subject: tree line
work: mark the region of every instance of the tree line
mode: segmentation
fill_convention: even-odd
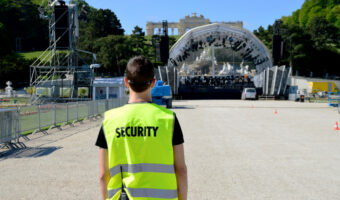
[[[1,0],[0,3],[0,87],[5,87],[5,82],[9,80],[13,82],[15,87],[27,85],[29,78],[29,65],[34,61],[18,56],[15,52],[18,47],[24,51],[33,51],[42,49],[47,47],[48,43],[48,21],[44,20],[39,17],[39,13],[37,5],[28,0]]]
[[[124,73],[124,69],[130,57],[138,55],[146,55],[153,61],[156,66],[162,64],[155,59],[155,48],[152,42],[160,39],[156,36],[152,37],[145,36],[145,32],[138,26],[135,27],[131,35],[124,35],[124,30],[117,16],[109,9],[97,9],[91,6],[84,0],[73,0],[72,2],[78,5],[79,15],[79,29],[80,35],[78,43],[78,49],[94,52],[97,56],[97,62],[101,64],[101,68],[97,70],[98,74],[104,76],[122,76]],[[25,59],[16,52],[43,51],[49,46],[48,29],[48,19],[39,12],[41,0],[0,0],[0,87],[4,87],[7,80],[11,80],[14,84],[14,87],[20,87],[29,85],[29,66],[35,59]],[[175,44],[176,38],[174,37],[170,37],[170,45]],[[84,60],[92,60],[87,58],[82,53]],[[21,45],[18,46],[18,38]]]
[[[281,34],[284,42],[283,49],[283,57],[280,64],[290,66],[292,66],[295,74],[306,76],[335,78],[340,76],[340,21],[340,0],[306,0],[301,8],[292,13],[292,16],[281,17]],[[259,27],[254,33],[271,51],[272,49],[273,26],[269,25],[267,28]]]
[[[302,7],[296,11],[290,16],[281,18],[281,27],[284,44],[283,57],[280,64],[291,65],[296,74],[309,76],[312,71],[314,76],[340,76],[340,44],[339,40],[340,28],[340,0],[306,0]],[[124,74],[124,69],[129,58],[142,54],[150,58],[156,66],[161,64],[155,57],[155,43],[159,40],[158,36],[148,37],[140,27],[136,26],[130,35],[126,35],[118,17],[109,9],[97,9],[91,6],[84,0],[73,0],[79,7],[79,19],[80,35],[77,48],[92,52],[97,54],[97,62],[103,66],[96,72],[101,76],[120,76]],[[49,46],[48,29],[48,20],[39,13],[40,0],[0,0],[0,87],[4,87],[7,80],[11,80],[15,87],[25,86],[29,85],[29,66],[35,59],[26,59],[18,54],[17,51],[43,51]],[[269,25],[267,28],[259,27],[254,33],[271,51],[272,47],[273,25]],[[170,37],[170,47],[175,43],[178,37]],[[18,46],[18,39],[21,45]]]
[[[120,76],[124,75],[124,70],[127,63],[130,58],[137,55],[144,55],[150,58],[156,66],[163,64],[155,58],[155,46],[152,41],[159,42],[160,37],[156,36],[151,37],[145,36],[145,33],[141,27],[135,25],[134,29],[130,35],[124,35],[124,31],[119,20],[115,14],[115,13],[108,9],[96,9],[87,4],[84,0],[75,1],[82,10],[80,14],[80,35],[79,48],[85,50],[96,53],[97,55],[97,62],[103,66],[97,70],[99,74],[105,76]],[[170,47],[176,42],[176,37],[170,37]]]

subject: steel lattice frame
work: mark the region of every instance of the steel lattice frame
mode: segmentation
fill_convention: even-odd
[[[253,62],[256,67],[258,73],[262,72],[264,69],[272,67],[272,58],[270,52],[264,44],[252,33],[246,29],[233,26],[225,24],[215,23],[194,28],[190,30],[181,37],[174,45],[170,50],[168,66],[178,68],[185,60],[184,54],[190,53],[193,45],[197,45],[197,43],[202,42],[204,47],[213,46],[221,46],[226,45],[225,48],[230,48],[228,39],[232,37],[234,43],[241,42],[242,49],[240,49],[247,57],[252,59]],[[215,41],[213,42],[206,41],[208,37]],[[228,43],[223,44],[223,37]]]
[[[79,55],[80,50],[76,48],[79,35],[78,22],[78,13],[77,6],[73,4],[69,5],[67,10],[61,15],[68,15],[69,22],[68,27],[62,35],[58,38],[56,36],[56,24],[62,16],[60,16],[57,20],[53,11],[55,4],[53,0],[49,0],[46,13],[50,12],[52,14],[47,17],[49,20],[49,46],[30,67],[30,86],[36,88],[42,87],[45,88],[52,88],[52,95],[49,97],[43,97],[36,95],[32,95],[32,103],[38,103],[74,100],[77,100],[77,89],[81,86],[89,87],[89,91],[91,92],[90,86],[91,88],[92,82],[88,84],[79,85],[75,78],[75,73],[79,74],[84,73],[93,75],[89,65],[78,66],[78,60],[82,59]],[[57,51],[57,42],[66,34],[68,34],[69,42],[69,47],[61,51]],[[60,88],[62,92],[64,87],[70,88],[71,97],[67,98],[60,97],[54,90]],[[64,81],[65,76],[71,77],[71,79]],[[88,54],[92,52],[84,52]]]

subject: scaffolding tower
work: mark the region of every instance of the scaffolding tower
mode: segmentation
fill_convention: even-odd
[[[43,9],[40,7],[40,16],[48,18],[49,22],[49,47],[34,61],[30,67],[30,87],[33,88],[33,92],[31,100],[32,104],[41,104],[51,102],[61,102],[85,100],[91,99],[91,94],[94,76],[94,68],[99,66],[97,64],[93,64],[96,60],[96,55],[90,52],[77,49],[79,34],[78,9],[76,5],[71,2],[67,6],[64,1],[58,0],[48,0],[48,4]],[[90,61],[87,61],[79,55],[84,53],[91,55]]]

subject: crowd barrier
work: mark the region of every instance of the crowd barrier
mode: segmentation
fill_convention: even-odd
[[[90,101],[84,101],[64,103],[47,104],[19,107],[15,109],[7,109],[0,111],[0,144],[9,143],[12,141],[17,139],[23,135],[36,132],[42,131],[67,124],[71,124],[78,121],[102,114],[106,111],[110,109],[124,105],[128,102],[128,98],[117,98],[113,99]]]
[[[329,92],[328,95],[328,104],[329,106],[338,107],[340,102],[340,92]]]
[[[4,109],[0,110],[0,144],[6,143],[10,141],[14,140],[18,138],[20,134],[20,114],[17,109]]]

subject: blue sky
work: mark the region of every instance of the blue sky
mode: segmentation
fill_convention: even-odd
[[[125,34],[130,34],[136,25],[141,26],[145,32],[146,21],[156,21],[168,20],[168,22],[177,22],[182,18],[194,12],[198,15],[202,14],[206,18],[213,22],[218,21],[243,21],[246,29],[252,31],[262,25],[262,26],[266,27],[270,24],[274,23],[275,19],[279,19],[283,16],[291,15],[291,13],[302,6],[304,0],[239,0],[235,1],[227,0],[210,0],[206,1],[196,0],[173,0],[169,1],[155,0],[126,0],[122,1],[110,0],[86,0],[90,5],[96,8],[108,8],[115,12],[125,31]]]

